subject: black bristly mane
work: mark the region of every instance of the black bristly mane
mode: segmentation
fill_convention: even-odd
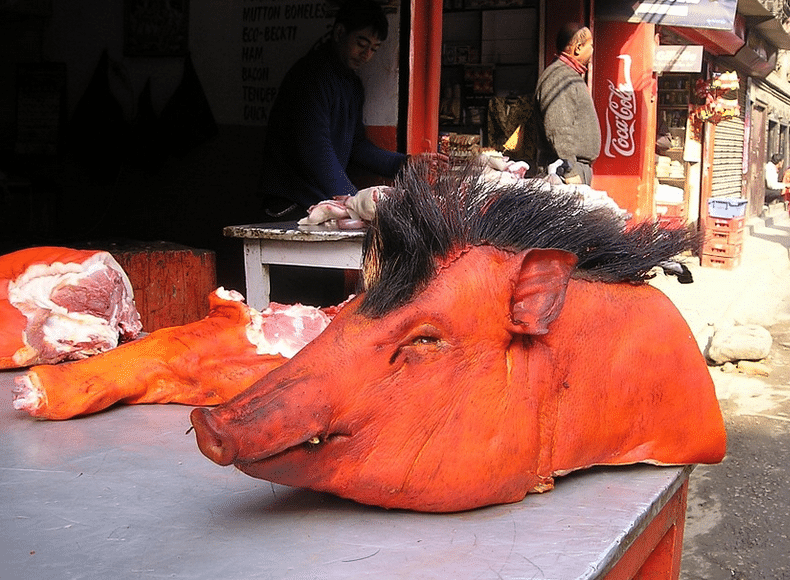
[[[549,248],[569,251],[579,257],[574,277],[603,282],[645,282],[655,266],[696,245],[696,234],[686,229],[665,229],[653,222],[645,222],[626,228],[621,218],[609,208],[585,209],[577,196],[559,193],[532,180],[521,181],[515,185],[493,186],[480,179],[480,169],[471,164],[463,171],[451,171],[435,174],[423,160],[407,165],[398,177],[394,187],[378,204],[376,216],[366,236],[364,247],[364,274],[366,291],[360,311],[377,318],[410,301],[435,275],[437,262],[456,251],[470,246],[489,245],[513,251],[535,248]]]

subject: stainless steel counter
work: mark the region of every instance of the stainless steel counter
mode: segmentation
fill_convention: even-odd
[[[11,407],[14,371],[0,372],[0,579],[79,579],[209,578],[214,580],[375,578],[430,579],[512,579],[535,578],[562,580],[603,577],[685,482],[691,469],[644,466],[596,469],[559,478],[554,492],[529,496],[520,503],[446,515],[386,511],[323,494],[271,484],[213,464],[198,452],[193,433],[187,436],[189,407],[175,405],[116,407],[100,414],[63,422],[37,421]]]

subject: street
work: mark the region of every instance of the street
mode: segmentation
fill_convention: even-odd
[[[790,324],[785,323],[770,328],[775,342],[767,362],[773,371],[767,378],[724,373],[715,368],[711,369],[722,406],[728,433],[728,453],[722,464],[711,466],[698,466],[691,475],[681,580],[767,580],[790,579],[790,478],[787,473],[790,462]]]
[[[668,295],[683,314],[702,350],[716,328],[734,324],[756,324],[768,329],[773,337],[771,352],[763,362],[771,371],[767,377],[722,371],[723,367],[709,366],[728,431],[728,452],[723,462],[717,465],[700,465],[691,473],[680,580],[790,580],[790,477],[787,472],[790,461],[790,257],[790,219],[786,211],[774,211],[766,220],[752,219],[751,234],[745,238],[741,266],[731,271],[700,267],[698,260],[689,263],[695,282],[685,286],[659,275],[653,283]]]

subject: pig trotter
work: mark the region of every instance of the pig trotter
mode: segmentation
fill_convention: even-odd
[[[216,422],[207,409],[203,408],[195,408],[190,415],[190,420],[195,431],[198,446],[202,453],[216,463],[222,466],[230,465],[236,458],[238,452],[230,439],[222,436],[217,427]]]
[[[16,377],[15,381],[17,386],[12,390],[13,398],[13,405],[14,409],[28,412],[31,416],[37,416],[37,411],[46,406],[46,394],[37,382],[28,374]]]

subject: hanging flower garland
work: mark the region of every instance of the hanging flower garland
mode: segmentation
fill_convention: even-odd
[[[699,136],[704,122],[717,124],[724,120],[735,118],[740,115],[740,107],[738,102],[737,91],[739,87],[739,78],[735,71],[720,73],[714,73],[710,79],[698,79],[696,86],[696,95],[702,104],[691,106],[692,123],[695,131]]]

